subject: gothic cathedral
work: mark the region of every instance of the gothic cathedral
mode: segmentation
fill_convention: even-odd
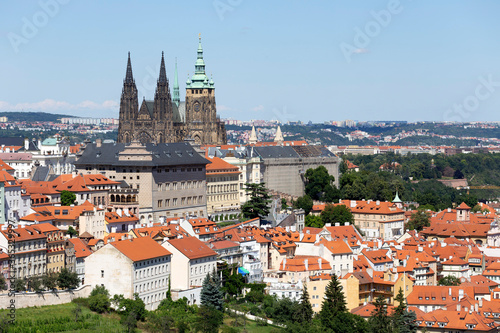
[[[162,55],[160,71],[155,94],[153,101],[144,99],[139,108],[138,99],[138,92],[132,72],[131,60],[129,52],[126,74],[121,97],[120,105],[118,143],[129,143],[134,140],[143,143],[162,143],[181,142],[187,139],[192,139],[198,145],[214,144],[218,145],[226,144],[226,132],[224,124],[217,115],[216,110],[214,81],[208,79],[205,70],[205,64],[203,58],[203,51],[200,37],[194,75],[186,83],[186,95],[185,102],[180,101],[177,67],[176,63],[174,78],[173,95],[170,94],[169,82],[167,78],[163,53]]]

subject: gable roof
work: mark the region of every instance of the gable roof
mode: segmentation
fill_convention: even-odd
[[[171,255],[171,253],[152,239],[148,237],[142,237],[138,238],[135,238],[109,243],[126,256],[134,262],[158,258]]]
[[[218,254],[211,249],[196,237],[187,237],[183,238],[173,239],[166,241],[169,243],[184,255],[190,259],[195,259],[212,256],[216,256]]]

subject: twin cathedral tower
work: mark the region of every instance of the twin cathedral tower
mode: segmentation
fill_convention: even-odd
[[[203,51],[200,37],[194,74],[186,83],[186,94],[185,101],[180,101],[177,67],[177,63],[175,67],[173,93],[171,94],[168,80],[166,74],[164,57],[162,52],[161,65],[154,100],[143,100],[139,108],[137,88],[133,76],[130,56],[129,52],[126,74],[122,91],[120,105],[118,139],[118,143],[129,143],[133,141],[138,141],[144,144],[153,142],[158,143],[164,143],[181,142],[187,139],[192,139],[197,145],[213,144],[217,145],[226,144],[226,132],[224,124],[217,115],[216,108],[214,82],[208,78],[205,72],[205,65],[203,57]]]

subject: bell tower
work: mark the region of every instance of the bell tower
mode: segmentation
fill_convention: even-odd
[[[120,103],[119,119],[118,142],[121,143],[128,143],[132,140],[134,128],[134,122],[138,114],[138,93],[134,78],[133,77],[130,54],[130,51],[128,54],[128,60],[126,72],[126,76],[124,80]]]

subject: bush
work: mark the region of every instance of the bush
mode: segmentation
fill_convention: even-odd
[[[92,291],[91,292],[90,296],[95,296],[101,294],[106,296],[109,298],[110,295],[108,290],[102,285],[103,286],[96,285]]]
[[[96,294],[98,295],[91,296],[89,297],[88,302],[90,310],[101,314],[102,313],[109,311],[110,305],[110,301],[109,297],[103,294]]]

